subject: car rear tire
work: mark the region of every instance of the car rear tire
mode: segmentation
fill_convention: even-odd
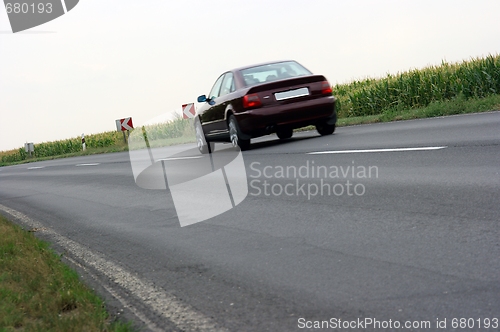
[[[214,151],[214,144],[213,142],[209,142],[207,141],[205,136],[201,125],[199,121],[196,121],[195,125],[195,129],[196,139],[198,149],[201,154],[207,154]]]
[[[316,125],[316,128],[319,134],[323,136],[333,134],[333,131],[334,133],[336,127],[335,124],[332,125],[325,123],[321,124]]]
[[[232,114],[229,118],[229,123],[228,125],[229,129],[230,141],[233,147],[235,148],[239,147],[241,151],[249,150],[250,146],[250,139],[242,139],[241,136],[241,132],[234,116]]]
[[[289,128],[284,128],[277,130],[276,135],[277,133],[278,138],[284,140],[282,139],[287,139],[292,137],[293,135],[293,129]]]

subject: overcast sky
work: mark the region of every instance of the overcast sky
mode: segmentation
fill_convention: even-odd
[[[198,95],[207,94],[218,75],[231,68],[270,60],[295,59],[314,72],[325,75],[332,84],[349,82],[355,79],[375,77],[430,65],[439,65],[442,60],[454,62],[487,55],[500,53],[500,0],[413,0],[344,1],[328,0],[262,0],[130,1],[81,0],[73,10],[50,22],[20,33],[12,34],[5,8],[0,8],[0,151],[22,147],[25,142],[43,142],[114,130],[116,119],[132,116],[135,126],[163,113],[180,111],[180,105],[195,101]]]

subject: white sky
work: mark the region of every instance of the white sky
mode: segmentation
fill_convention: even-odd
[[[224,71],[239,66],[271,60],[295,59],[315,73],[325,75],[333,85],[367,77],[380,77],[386,74],[440,64],[443,59],[451,62],[500,53],[500,1],[496,0],[380,0],[376,1],[296,0],[223,0],[131,1],[81,0],[75,8],[60,18],[21,33],[12,34],[5,9],[0,8],[0,151],[22,147],[26,141],[37,143],[114,130],[116,119],[132,116],[136,127],[161,113],[180,111],[180,105],[195,101],[198,95],[208,93],[215,79]]]

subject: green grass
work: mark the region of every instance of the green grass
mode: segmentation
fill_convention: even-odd
[[[368,123],[396,121],[444,116],[500,110],[500,95],[493,95],[483,98],[479,98],[465,99],[464,95],[460,95],[452,100],[431,102],[428,106],[410,109],[406,109],[399,107],[385,110],[380,114],[367,116],[348,118],[339,119],[339,126]]]
[[[444,116],[492,111],[496,111],[500,110],[500,95],[493,95],[483,98],[477,98],[466,100],[462,95],[456,98],[448,101],[442,101],[434,102],[425,107],[410,109],[402,109],[395,108],[386,110],[382,113],[377,115],[373,115],[343,118],[338,119],[337,124],[338,127],[373,123],[406,120]],[[302,131],[315,130],[314,126],[308,126],[295,131]]]
[[[23,148],[0,152],[0,166],[12,165],[16,164],[47,160],[58,158],[80,156],[94,154],[127,151],[135,146],[139,148],[143,148],[142,142],[137,140],[142,138],[142,128],[145,128],[151,147],[164,146],[194,142],[194,129],[191,121],[187,121],[182,119],[177,119],[172,122],[145,126],[131,131],[130,135],[126,144],[123,138],[123,134],[119,132],[107,132],[85,136],[86,150],[83,151],[80,137],[58,141],[34,144],[34,154],[30,157]]]
[[[111,320],[105,309],[102,300],[93,292],[78,280],[77,273],[62,263],[57,255],[49,249],[48,244],[35,238],[33,234],[23,230],[0,216],[0,331],[132,331],[131,325]]]
[[[124,142],[122,133],[116,132],[105,132],[86,136],[85,141],[87,149],[83,151],[80,137],[51,142],[46,142],[34,144],[34,154],[31,158],[23,147],[18,149],[0,152],[0,166],[13,164],[51,159],[62,156],[75,156],[102,153],[123,151],[127,151],[127,144]]]

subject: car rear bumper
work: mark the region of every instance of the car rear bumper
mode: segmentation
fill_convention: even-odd
[[[275,132],[278,127],[298,128],[326,121],[330,124],[335,124],[336,120],[335,103],[335,98],[331,96],[321,98],[290,103],[283,105],[272,106],[249,110],[235,114],[241,131],[250,136],[255,137]]]

